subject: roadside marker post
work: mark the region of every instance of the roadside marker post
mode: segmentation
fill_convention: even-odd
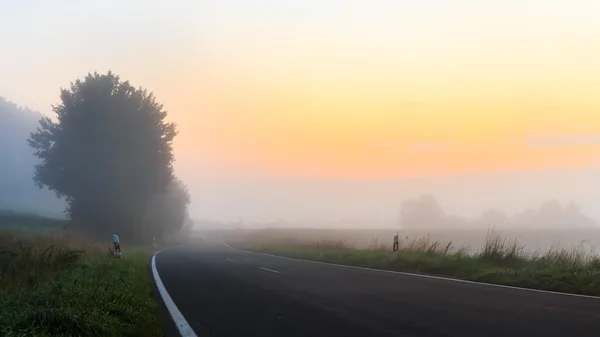
[[[399,233],[397,232],[398,233],[394,236],[393,247],[393,259],[395,259],[397,254],[397,252],[399,248]]]
[[[120,246],[119,237],[117,234],[113,234],[114,253],[114,256],[120,258],[121,258],[121,250]]]
[[[157,238],[153,237],[153,248],[156,249],[156,239]]]

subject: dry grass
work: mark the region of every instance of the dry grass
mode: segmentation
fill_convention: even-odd
[[[418,252],[434,254],[442,254],[461,253],[467,249],[462,247],[455,251],[452,241],[444,242],[440,240],[435,240],[430,236],[425,236],[420,238],[412,239],[407,238],[403,240],[399,240],[398,251],[403,252]],[[371,251],[392,252],[392,244],[380,244],[378,238],[372,238],[371,243],[366,249]]]
[[[106,252],[110,245],[106,243],[102,244],[80,236],[38,235],[31,237],[22,237],[11,232],[0,232],[0,288],[19,287],[24,281],[30,286],[42,280],[44,276],[63,270],[71,268],[80,262]]]
[[[527,256],[524,252],[524,247],[518,243],[518,239],[504,237],[490,230],[486,236],[485,242],[482,251],[478,254],[481,258],[489,260],[496,263],[513,263],[527,258]]]

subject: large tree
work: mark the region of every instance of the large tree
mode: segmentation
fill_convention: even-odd
[[[67,213],[75,222],[84,225],[97,234],[106,234],[117,231],[125,236],[134,238],[143,231],[146,206],[155,199],[155,195],[163,194],[174,178],[172,144],[177,133],[175,124],[165,121],[167,113],[152,94],[140,88],[136,88],[110,71],[106,74],[89,74],[82,80],[78,79],[60,93],[60,103],[52,108],[58,117],[56,123],[47,117],[41,119],[37,131],[30,136],[29,142],[42,162],[36,167],[34,180],[39,187],[46,186],[68,202]]]

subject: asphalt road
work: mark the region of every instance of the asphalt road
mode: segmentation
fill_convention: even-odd
[[[497,287],[400,274],[364,270],[281,258],[231,249],[217,240],[168,249],[156,255],[156,267],[164,285],[176,305],[198,336],[287,336],[396,336],[419,337],[446,336],[477,337],[600,336],[600,299],[569,296]]]

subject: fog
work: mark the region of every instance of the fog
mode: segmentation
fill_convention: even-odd
[[[473,336],[525,335],[531,337],[600,335],[600,125],[600,0],[575,1],[263,0],[58,0],[0,0],[0,319],[0,336],[34,335],[161,336],[178,330],[181,336],[222,335]]]
[[[598,69],[598,49],[590,49],[600,28],[588,5],[546,4],[528,9],[540,16],[534,25],[511,4],[480,5],[475,16],[438,3],[436,12],[427,6],[386,2],[374,7],[368,2],[333,1],[327,5],[315,2],[263,2],[259,7],[240,0],[215,4],[194,1],[144,2],[143,20],[138,18],[139,3],[70,4],[72,13],[39,1],[33,6],[9,4],[0,19],[0,26],[7,32],[4,46],[11,52],[0,55],[0,96],[41,112],[4,106],[0,124],[0,208],[60,214],[65,205],[47,191],[35,189],[31,177],[35,161],[25,140],[42,114],[52,117],[51,108],[59,99],[60,88],[90,71],[114,70],[125,79],[154,92],[180,130],[174,145],[175,171],[191,192],[190,216],[194,219],[227,222],[284,223],[318,227],[397,227],[401,203],[427,194],[435,198],[447,216],[475,218],[494,208],[510,217],[527,209],[537,209],[552,199],[567,207],[572,201],[583,215],[600,219],[597,99],[589,69]],[[566,18],[577,18],[576,32],[553,23]],[[355,178],[301,178],[304,170],[330,176]],[[412,177],[400,179],[358,179],[362,175]],[[573,41],[572,36],[581,33],[581,40]],[[455,172],[489,172],[459,175]]]
[[[219,181],[207,183],[191,183],[190,188],[193,199],[189,213],[195,218],[228,221],[240,220],[264,222],[281,220],[311,222],[317,227],[320,223],[348,220],[346,225],[356,222],[368,227],[389,226],[397,223],[400,206],[403,200],[427,194],[434,196],[446,213],[469,217],[476,217],[491,209],[503,211],[510,215],[528,208],[538,208],[548,200],[556,200],[564,206],[571,202],[575,203],[585,215],[600,219],[600,191],[595,187],[599,184],[600,168],[590,168],[579,170],[555,170],[489,173],[481,174],[428,177],[399,180],[362,181],[322,180],[299,179]],[[342,221],[336,226],[345,226]]]
[[[46,189],[38,189],[33,183],[34,165],[40,162],[33,156],[33,149],[28,146],[27,142],[30,132],[34,132],[42,115],[38,112],[23,108],[14,103],[2,98],[0,93],[0,211],[32,212],[61,218],[65,204]]]
[[[444,216],[454,218],[461,217],[472,222],[448,221],[438,227],[424,219],[421,227],[485,229],[493,225],[492,221],[478,221],[482,214],[491,210],[504,213],[507,218],[512,218],[518,213],[531,209],[537,210],[545,203],[555,199],[564,209],[570,204],[576,207],[577,211],[590,218],[600,218],[600,192],[597,188],[600,175],[600,167],[574,170],[550,170],[503,172],[462,175],[430,176],[409,179],[385,180],[285,179],[246,179],[214,180],[198,179],[198,175],[181,175],[189,188],[192,200],[189,210],[190,216],[195,219],[222,222],[244,222],[248,224],[273,224],[290,227],[343,228],[392,228],[403,227],[399,219],[402,202],[425,195],[433,196],[442,209]],[[33,184],[32,178],[35,161],[32,149],[27,146],[26,139],[29,133],[35,130],[40,113],[22,108],[5,100],[2,104],[2,139],[0,151],[3,158],[7,159],[2,166],[0,208],[4,210],[31,211],[60,217],[65,204],[46,191],[37,189]],[[557,223],[549,218],[533,223],[494,224],[516,229],[547,228],[575,229],[581,227],[567,216],[566,223]],[[196,167],[200,172],[207,167]],[[595,227],[586,222],[585,227]]]

